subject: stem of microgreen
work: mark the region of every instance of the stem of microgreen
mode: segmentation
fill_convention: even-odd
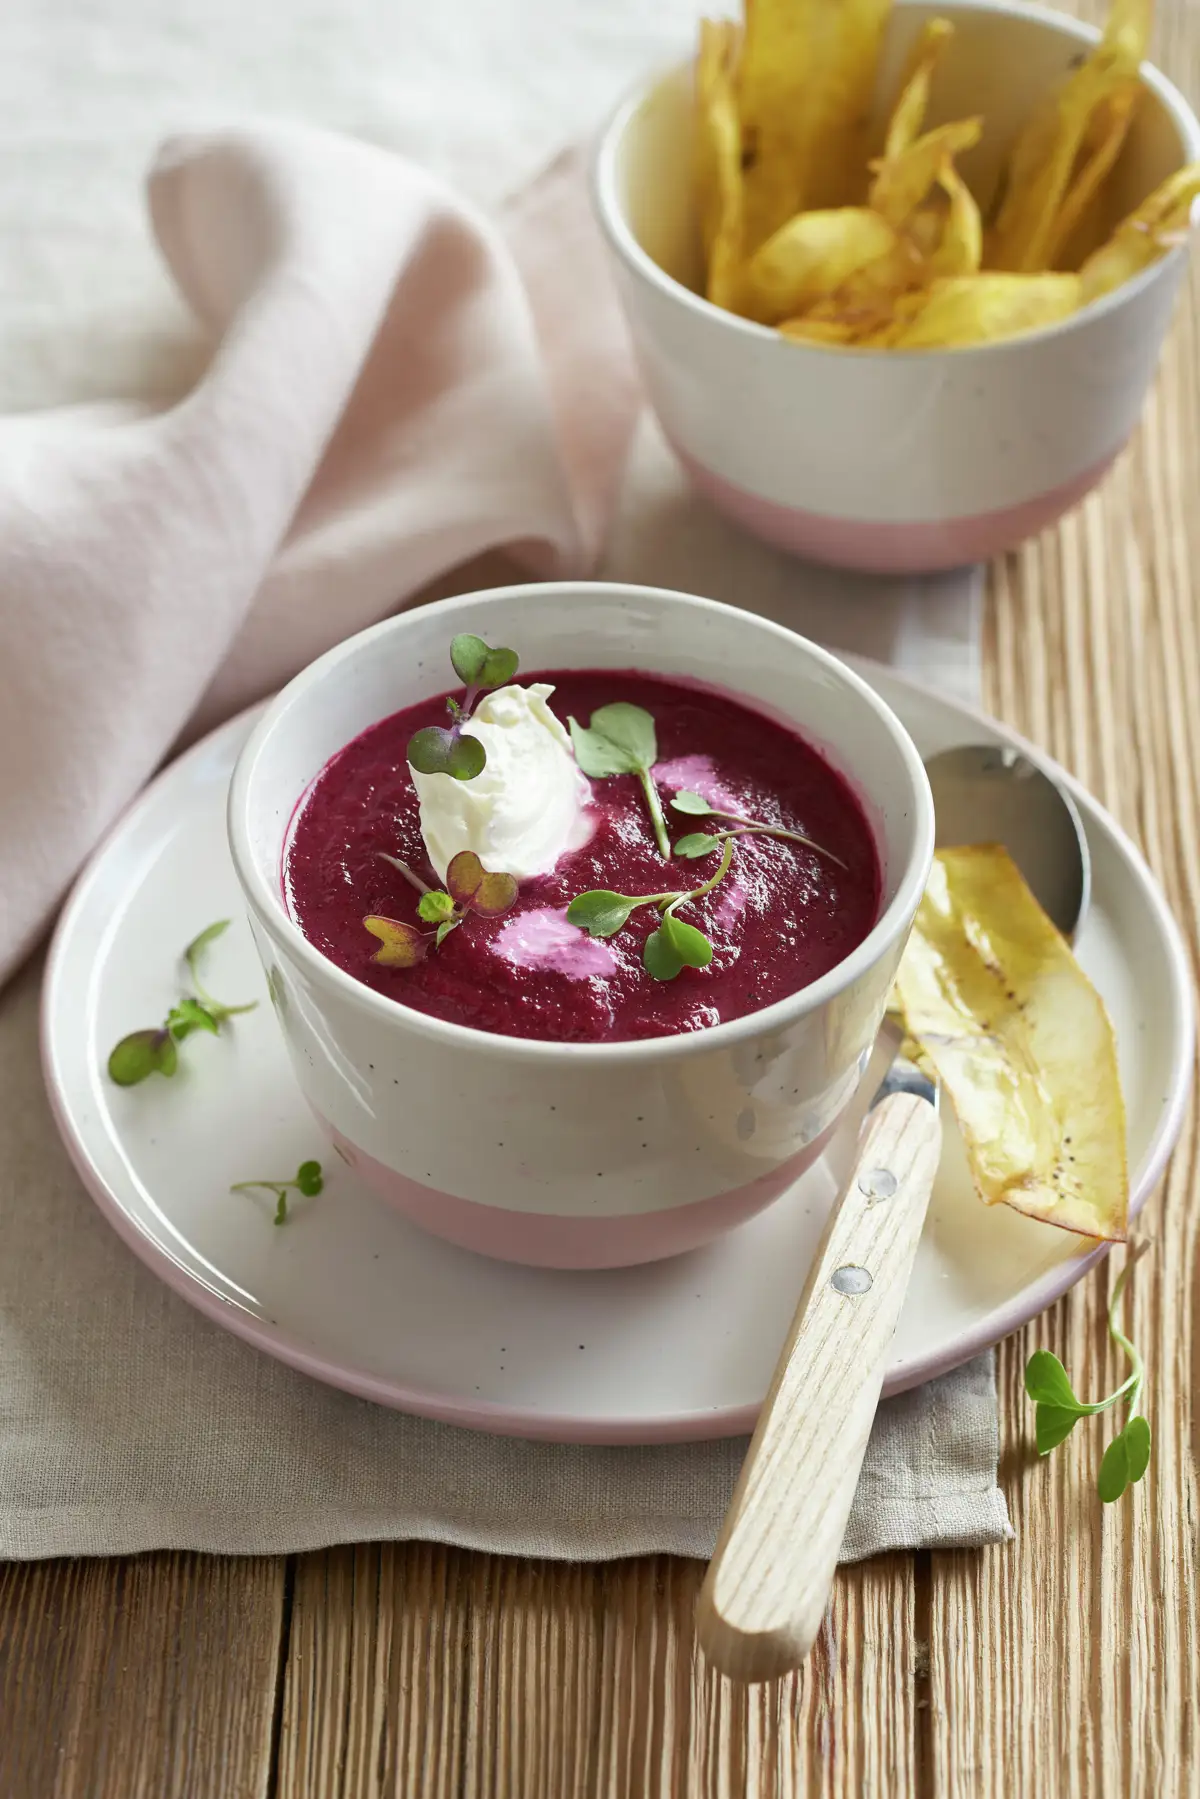
[[[1107,1446],[1099,1469],[1098,1488],[1103,1503],[1111,1503],[1144,1476],[1150,1459],[1151,1431],[1140,1404],[1146,1378],[1144,1360],[1120,1323],[1120,1311],[1129,1275],[1145,1247],[1141,1245],[1132,1248],[1114,1287],[1107,1320],[1110,1338],[1130,1362],[1130,1373],[1114,1392],[1097,1402],[1083,1402],[1076,1397],[1061,1361],[1049,1351],[1039,1350],[1030,1357],[1025,1370],[1025,1389],[1036,1405],[1035,1423],[1038,1452],[1044,1456],[1063,1441],[1083,1417],[1095,1416],[1128,1399],[1129,1410],[1123,1427]]]
[[[756,820],[730,810],[713,806],[697,794],[684,790],[677,794],[672,802],[673,809],[693,817],[713,816],[732,820],[736,828],[731,831],[724,830],[711,833],[691,834],[680,839],[675,848],[675,854],[691,858],[710,853],[720,840],[728,836],[765,835],[798,843],[845,869],[847,864],[834,853],[804,834]]]
[[[660,797],[649,767],[638,769],[638,777],[644,793],[658,849],[664,859],[670,859],[671,847]]]
[[[419,894],[423,895],[432,891],[431,887],[421,879],[409,865],[399,858],[384,851],[378,851],[378,856],[399,872]]]
[[[324,1180],[321,1165],[314,1159],[300,1164],[293,1179],[285,1181],[257,1180],[239,1182],[232,1185],[230,1191],[235,1193],[261,1191],[272,1193],[277,1201],[274,1216],[274,1223],[278,1226],[286,1223],[288,1216],[288,1192],[293,1190],[306,1197],[315,1197],[323,1190]]]
[[[135,1031],[122,1038],[108,1055],[107,1072],[114,1083],[123,1086],[137,1085],[155,1072],[167,1077],[174,1076],[178,1063],[176,1046],[199,1029],[216,1036],[227,1019],[255,1010],[258,1001],[230,1006],[216,999],[204,986],[199,975],[200,954],[228,928],[229,920],[220,920],[209,926],[190,942],[182,953],[196,991],[181,996],[160,1026]]]

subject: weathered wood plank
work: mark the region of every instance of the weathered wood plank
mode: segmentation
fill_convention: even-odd
[[[285,1562],[163,1554],[139,1559],[0,1565],[0,1793],[7,1799],[266,1799],[269,1790],[285,1589]]]
[[[693,1608],[703,1570],[695,1563],[656,1558],[585,1567],[519,1561],[417,1545],[338,1550],[301,1559],[297,1570],[281,1727],[279,1791],[297,1799],[366,1799],[403,1792],[407,1799],[480,1798],[499,1793],[522,1799],[731,1799],[747,1793],[781,1799],[866,1793],[915,1794],[912,1558],[895,1557],[839,1574],[833,1609],[807,1675],[747,1691],[736,1689],[701,1665],[694,1646]]]

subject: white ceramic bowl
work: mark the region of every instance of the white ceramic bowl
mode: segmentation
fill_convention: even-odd
[[[855,351],[800,344],[711,306],[699,294],[701,265],[694,192],[692,63],[653,81],[622,105],[603,137],[595,165],[593,193],[648,392],[663,429],[697,486],[720,509],[767,540],[817,561],[886,573],[951,567],[1005,550],[1056,520],[1100,480],[1134,428],[1156,366],[1185,263],[1182,246],[1112,294],[1055,327],[992,345],[926,352]],[[1027,3],[903,4],[888,26],[875,109],[881,117],[915,34],[930,16],[949,16],[958,28],[935,80],[929,123],[982,113],[985,136],[960,165],[985,207],[996,189],[1005,152],[1036,102],[1098,39],[1094,28]],[[1179,93],[1157,70],[1144,66],[1145,96],[1116,169],[1111,190],[1114,217],[1123,216],[1179,166],[1200,158],[1200,123]]]
[[[831,655],[772,622],[705,600],[659,590],[592,584],[546,584],[457,598],[402,614],[339,645],[301,674],[271,703],[239,757],[229,796],[229,835],[255,938],[300,1086],[340,1153],[393,1204],[430,1230],[487,1254],[553,1266],[614,1266],[649,1260],[694,1246],[763,1208],[818,1154],[859,1080],[928,873],[934,837],[932,801],[921,760],[902,725],[864,682]],[[867,939],[833,971],[794,995],[747,1017],[697,1033],[643,1041],[581,1046],[488,1034],[426,1016],[361,985],[310,945],[288,915],[281,880],[282,861],[298,803],[329,758],[369,725],[451,685],[447,646],[460,630],[518,649],[526,676],[540,668],[635,668],[718,685],[793,725],[823,751],[863,798],[885,872],[881,916]]]

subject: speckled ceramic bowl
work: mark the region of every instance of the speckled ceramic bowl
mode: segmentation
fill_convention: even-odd
[[[716,506],[760,537],[814,560],[883,573],[952,567],[1002,551],[1057,520],[1101,479],[1137,422],[1162,346],[1187,254],[1177,247],[1137,278],[1059,325],[1004,342],[944,351],[858,351],[801,344],[716,308],[700,297],[701,265],[694,190],[691,62],[652,82],[622,106],[603,137],[595,165],[594,196],[648,392],[663,429],[696,485]],[[880,74],[879,107],[894,93],[907,50],[928,17],[949,16],[957,29],[937,76],[929,123],[982,113],[985,136],[960,165],[985,207],[996,189],[1005,152],[1036,102],[1097,42],[1094,28],[1020,0],[931,5],[900,2],[889,25]],[[1145,94],[1109,189],[1114,219],[1130,211],[1169,174],[1200,156],[1200,124],[1180,94],[1156,69],[1144,67]]]
[[[230,792],[229,835],[237,873],[298,1081],[340,1153],[394,1205],[430,1230],[483,1253],[549,1266],[600,1267],[645,1261],[693,1247],[767,1206],[818,1155],[860,1078],[927,876],[933,845],[933,807],[922,763],[900,721],[861,679],[827,652],[762,618],[684,594],[601,584],[544,584],[458,598],[402,614],[338,646],[304,672],[269,706],[240,755]],[[289,916],[280,874],[298,801],[331,756],[368,725],[445,687],[447,643],[460,630],[519,645],[527,668],[629,667],[721,686],[789,723],[822,750],[863,799],[884,868],[880,918],[866,939],[835,970],[758,1013],[703,1031],[644,1041],[576,1045],[486,1034],[413,1011],[356,981],[310,945]]]

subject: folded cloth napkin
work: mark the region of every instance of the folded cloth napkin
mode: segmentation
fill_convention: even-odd
[[[0,431],[0,980],[36,942],[83,856],[174,743],[278,684],[326,646],[502,549],[533,575],[600,565],[608,576],[693,586],[973,688],[975,616],[970,578],[881,587],[808,572],[744,539],[690,498],[652,426],[643,421],[627,460],[637,387],[572,157],[559,162],[507,212],[502,233],[428,175],[380,151],[314,131],[272,125],[171,144],[151,174],[151,215],[168,266],[212,343],[205,371],[185,398],[160,411],[112,406],[12,418]],[[628,1451],[510,1444],[399,1416],[323,1388],[257,1354],[192,1313],[133,1260],[86,1201],[58,1143],[37,1076],[34,964],[0,999],[0,1241],[0,1554],[102,1553],[170,1546],[266,1553],[366,1537],[426,1536],[502,1549],[593,1558],[655,1548],[703,1554],[711,1547],[743,1447],[737,1442]],[[881,1408],[845,1548],[848,1559],[890,1546],[998,1541],[1009,1529],[995,1481],[996,1423],[990,1357]]]
[[[0,947],[0,980],[35,942],[81,860],[188,724],[203,725],[277,686],[331,644],[387,614],[437,576],[496,546],[514,547],[531,573],[582,572],[596,552],[637,405],[632,369],[571,159],[565,159],[511,211],[508,246],[496,228],[423,170],[375,148],[321,132],[275,125],[168,144],[150,176],[150,209],[159,243],[180,289],[213,341],[209,364],[191,393],[158,414],[108,408],[13,417],[0,426]]]

